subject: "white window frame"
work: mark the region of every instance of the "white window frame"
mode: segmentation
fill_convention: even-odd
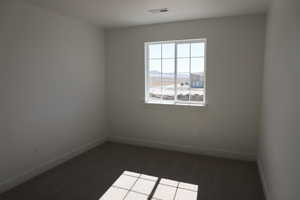
[[[207,85],[206,81],[207,71],[206,67],[207,57],[206,48],[207,50],[207,40],[206,38],[202,38],[200,39],[196,39],[174,40],[163,41],[145,42],[144,45],[144,51],[145,55],[144,59],[145,63],[145,93],[144,104],[148,104],[179,105],[180,106],[199,106],[203,107],[207,105],[207,96],[206,89]],[[185,102],[180,101],[180,103],[177,99],[177,89],[176,85],[177,81],[177,45],[183,43],[200,43],[204,43],[204,84],[203,88],[204,92],[203,101],[198,103],[189,101],[185,103]],[[149,81],[148,77],[149,71],[149,50],[148,46],[152,44],[167,44],[170,43],[175,43],[174,59],[175,61],[175,79],[174,77],[175,94],[173,103],[168,102],[164,102],[161,98],[160,102],[156,102],[149,100]],[[191,69],[191,51],[189,56],[190,62],[189,66]],[[161,54],[162,54],[162,50],[161,49]],[[161,61],[162,59],[162,55],[161,56]],[[161,67],[162,69],[162,65],[161,63]],[[191,77],[191,73],[190,71],[190,75]],[[191,44],[190,47],[191,49]]]

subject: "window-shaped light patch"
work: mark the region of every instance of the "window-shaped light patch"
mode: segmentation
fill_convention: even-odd
[[[198,185],[180,182],[168,179],[161,179],[158,185],[152,198],[152,200],[197,200],[198,186]]]
[[[153,189],[158,179],[157,177],[152,176],[128,171],[124,171],[120,176],[113,184],[104,194],[99,200],[147,200]]]
[[[163,178],[161,180],[157,177],[128,171],[124,171],[120,176],[99,200],[146,200],[150,199],[155,200],[197,200],[198,185],[191,184]]]

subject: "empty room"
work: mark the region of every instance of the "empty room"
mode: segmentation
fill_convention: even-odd
[[[0,200],[300,200],[300,125],[300,0],[90,0],[0,0]]]

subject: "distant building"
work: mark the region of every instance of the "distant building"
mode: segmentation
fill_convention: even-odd
[[[191,78],[190,76],[191,82],[191,88],[203,88],[204,86],[204,77],[203,73],[191,73]]]

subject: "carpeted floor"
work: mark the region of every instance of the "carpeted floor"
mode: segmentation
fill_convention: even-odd
[[[98,200],[102,195],[120,175],[125,170],[137,172],[163,178],[167,178],[198,185],[198,200],[264,200],[264,197],[256,163],[189,154],[177,152],[113,143],[108,142],[85,153],[31,180],[7,192],[0,195],[0,200],[88,200]]]

